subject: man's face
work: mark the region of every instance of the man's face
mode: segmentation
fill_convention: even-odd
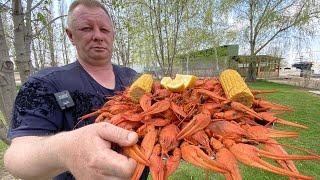
[[[113,42],[114,33],[111,21],[109,17],[103,9],[99,8],[90,8],[80,5],[74,9],[73,14],[73,19],[71,23],[71,27],[67,28],[67,33],[72,44],[76,47],[79,58],[81,60],[92,65],[102,65],[111,61],[112,54]]]

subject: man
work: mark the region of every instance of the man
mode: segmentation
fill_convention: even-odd
[[[58,179],[127,179],[131,177],[136,165],[134,160],[112,150],[110,143],[114,142],[122,146],[129,146],[136,143],[138,138],[136,133],[128,131],[106,123],[91,124],[93,119],[80,123],[81,128],[73,130],[78,122],[78,118],[102,106],[106,100],[106,96],[112,96],[117,91],[124,90],[124,87],[129,86],[137,72],[127,68],[112,65],[111,61],[114,32],[110,16],[104,6],[97,1],[87,0],[77,0],[71,4],[69,9],[67,34],[70,40],[77,50],[78,60],[71,64],[58,68],[46,69],[31,77],[21,88],[15,102],[12,123],[8,135],[12,140],[12,144],[6,152],[4,158],[5,167],[14,175],[23,179],[48,179],[54,177]]]

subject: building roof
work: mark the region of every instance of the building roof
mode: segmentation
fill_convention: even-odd
[[[256,55],[256,57],[257,61],[262,62],[275,61],[273,60],[279,61],[283,59],[284,59],[284,58],[272,56],[270,55]],[[238,58],[234,58],[235,60],[236,61],[241,62],[245,62],[249,60],[250,60],[251,56],[249,55],[239,55]]]

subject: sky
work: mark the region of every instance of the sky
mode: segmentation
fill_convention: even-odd
[[[301,45],[301,48],[299,48],[299,51],[296,44],[295,45],[291,45],[288,49],[283,55],[284,60],[289,64],[289,66],[293,64],[302,60],[303,61],[312,61],[312,62],[320,64],[320,27],[318,26],[319,29],[318,34],[317,34],[312,38],[311,39],[309,44],[307,45]],[[67,6],[65,7],[68,7],[71,3],[74,0],[66,0],[65,2]],[[243,54],[246,52],[241,52],[241,51],[238,53]]]
[[[320,34],[314,37],[310,44],[310,47],[306,47],[301,49],[301,51],[297,51],[297,49],[293,48],[288,52],[288,61],[292,63],[297,62],[299,62],[302,57],[303,60],[310,61],[317,63],[320,63]]]

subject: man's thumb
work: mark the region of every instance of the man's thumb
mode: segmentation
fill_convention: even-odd
[[[134,132],[118,127],[109,123],[101,123],[101,126],[99,126],[98,133],[103,139],[119,144],[121,146],[130,146],[138,142],[138,135]]]

